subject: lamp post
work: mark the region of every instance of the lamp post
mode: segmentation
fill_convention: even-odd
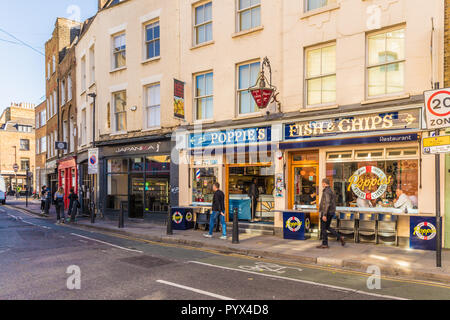
[[[269,59],[265,57],[262,64],[260,73],[256,82],[255,86],[249,88],[249,92],[251,93],[258,108],[262,109],[266,109],[271,102],[277,102],[279,108],[280,104],[277,99],[277,95],[278,95],[276,87],[272,85],[272,71]],[[269,71],[269,79],[266,78],[265,73],[265,67],[267,67]],[[269,111],[266,112],[269,114]]]
[[[95,138],[95,125],[96,105],[96,100],[97,94],[95,93],[91,93],[87,95],[93,99],[93,108],[92,131],[92,146],[94,149],[96,145]],[[94,184],[94,176],[93,174],[91,184],[92,182],[91,200],[91,223],[95,223],[95,208],[96,196],[96,192]]]

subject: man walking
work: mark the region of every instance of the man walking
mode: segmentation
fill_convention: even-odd
[[[227,236],[225,218],[225,203],[224,201],[225,197],[224,193],[220,189],[220,183],[214,183],[213,188],[214,193],[212,205],[212,213],[210,218],[209,229],[209,233],[203,236],[207,238],[212,238],[216,220],[220,214],[220,222],[222,226],[222,235],[221,240],[227,240]]]
[[[330,181],[326,178],[322,180],[323,192],[319,208],[321,223],[322,244],[316,248],[324,249],[329,248],[328,243],[328,230],[332,235],[337,237],[337,240],[341,242],[342,246],[345,246],[345,242],[343,238],[340,234],[330,227],[333,218],[336,212],[336,197],[334,193],[330,187]]]
[[[259,193],[259,192],[257,184],[257,180],[258,179],[254,178],[250,186],[248,194],[251,200],[252,207],[251,208],[251,221],[254,221],[256,217],[256,212],[258,203]]]

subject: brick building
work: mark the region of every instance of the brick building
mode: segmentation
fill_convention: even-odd
[[[36,192],[40,192],[42,186],[47,185],[46,163],[47,155],[47,129],[46,125],[47,115],[47,104],[45,100],[35,108],[35,147],[36,151],[35,162],[35,178],[34,183]]]
[[[0,152],[0,175],[4,180],[6,189],[9,194],[13,194],[14,190],[18,190],[22,195],[27,189],[28,185],[31,192],[33,188],[32,183],[28,184],[26,180],[26,170],[28,169],[33,173],[35,168],[35,132],[34,128],[35,110],[35,105],[28,103],[12,103],[11,106],[5,109],[0,117],[0,144],[2,147],[2,152]],[[14,166],[16,163],[19,169],[15,173]]]

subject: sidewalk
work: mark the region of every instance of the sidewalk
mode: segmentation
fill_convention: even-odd
[[[338,242],[330,241],[330,249],[316,249],[320,242],[311,240],[305,241],[296,241],[286,240],[273,236],[245,234],[240,234],[240,244],[235,245],[231,243],[231,238],[227,241],[219,240],[219,235],[215,233],[215,238],[207,239],[203,237],[204,231],[196,230],[178,231],[174,229],[172,236],[166,236],[166,226],[144,222],[125,221],[125,229],[118,229],[118,222],[109,220],[97,220],[93,226],[88,218],[77,220],[77,226],[92,229],[110,232],[157,242],[181,244],[198,248],[207,248],[229,253],[235,253],[259,257],[280,259],[309,264],[338,267],[351,270],[366,272],[368,267],[374,265],[379,266],[383,276],[398,276],[418,280],[426,280],[450,284],[450,251],[445,249],[442,253],[442,268],[435,268],[436,256],[434,251],[413,250],[391,246],[368,244],[357,244],[349,242],[343,248]],[[39,204],[36,211],[34,206],[29,205],[27,211],[40,215]],[[10,204],[18,208],[25,209],[25,203]]]

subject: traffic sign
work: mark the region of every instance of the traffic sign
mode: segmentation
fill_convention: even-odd
[[[447,136],[437,136],[433,137],[423,138],[423,148],[424,154],[432,154],[445,153],[449,153],[450,151],[450,135],[445,135]]]
[[[431,130],[450,127],[450,88],[446,89],[441,89],[428,91],[424,92],[425,109],[426,117],[427,129]]]

